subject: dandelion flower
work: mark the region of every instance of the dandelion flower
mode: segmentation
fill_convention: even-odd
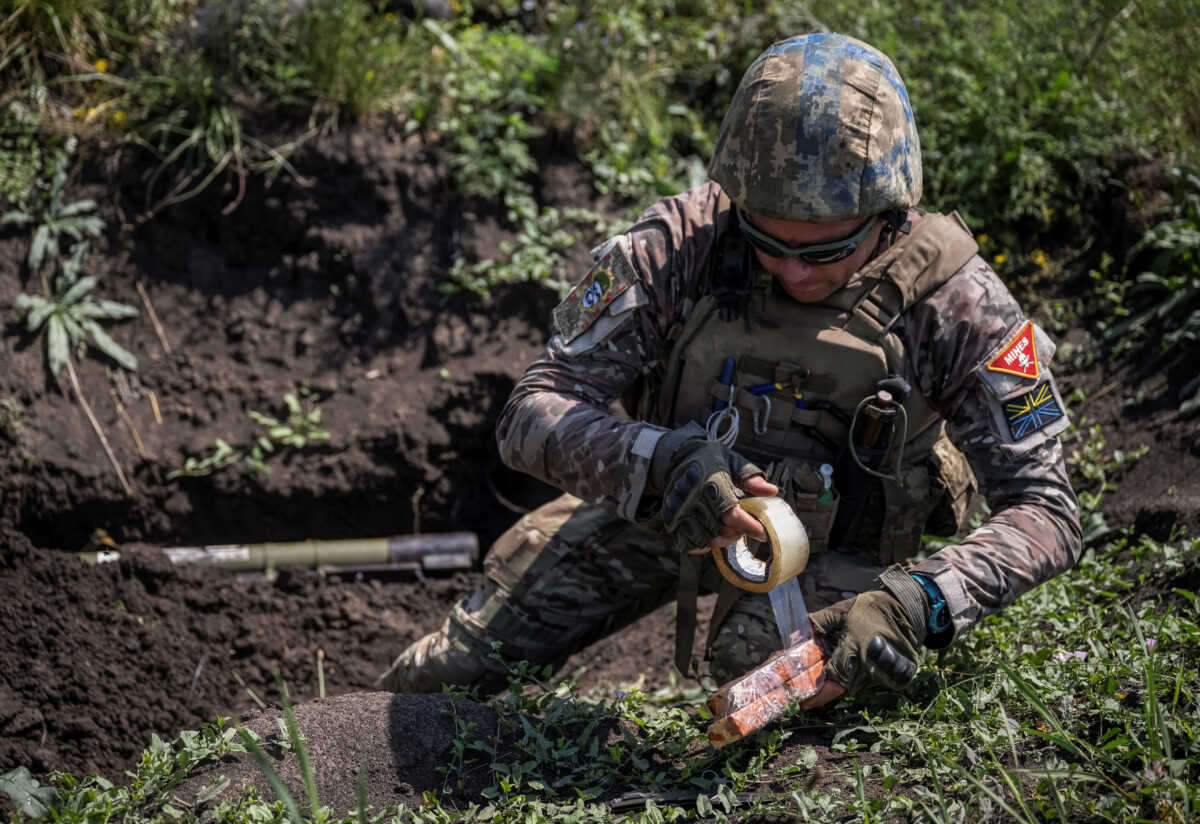
[[[108,66],[108,61],[102,57],[101,59],[97,60],[94,65],[97,72],[102,74],[107,72]]]
[[[1043,250],[1038,249],[1033,251],[1031,257],[1034,263],[1040,267],[1045,268],[1047,264],[1047,257]]]
[[[977,242],[981,245],[987,244],[989,237],[986,233],[982,233],[976,237]]]
[[[121,110],[116,110],[111,114],[110,119],[112,124],[118,126],[124,123],[126,119],[126,113]]]
[[[993,259],[993,264],[1000,265],[1004,264],[1007,259],[1007,255],[1003,253],[1000,253],[995,255]]]

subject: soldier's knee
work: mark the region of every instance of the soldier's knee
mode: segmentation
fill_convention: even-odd
[[[491,649],[461,632],[451,619],[447,619],[441,628],[413,642],[395,659],[389,669],[376,679],[373,686],[379,690],[409,693],[425,693],[440,692],[445,685],[472,687],[485,694],[494,693],[506,685],[507,667],[493,659]]]
[[[713,640],[710,650],[709,670],[711,677],[719,683],[724,683],[745,673],[762,662],[782,646],[778,630],[768,604],[758,604],[759,597],[743,596],[731,610]],[[765,596],[761,596],[761,601],[766,602]]]

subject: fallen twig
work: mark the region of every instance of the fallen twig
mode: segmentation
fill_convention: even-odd
[[[260,699],[252,689],[248,687],[238,673],[233,671],[233,677],[255,703],[264,711],[268,709],[266,704]]]
[[[160,343],[167,355],[172,355],[172,350],[163,327],[160,322],[142,282],[138,281],[135,285],[138,292],[147,310],[147,312]]]
[[[148,457],[147,452],[131,417],[114,389],[110,389],[118,415],[122,418],[130,432],[135,442],[140,457],[144,459]]]
[[[114,469],[127,495],[134,496],[134,490],[124,474],[112,450],[106,437],[83,394],[71,359],[67,357],[66,364],[71,383],[76,396],[84,410],[88,419],[97,435],[110,462]]]
[[[416,489],[410,499],[413,517],[413,534],[420,534],[420,510],[419,503],[425,491],[423,486]]]
[[[198,682],[198,680],[207,662],[208,654],[204,653],[201,657],[195,670],[187,696],[188,702],[193,698]]]

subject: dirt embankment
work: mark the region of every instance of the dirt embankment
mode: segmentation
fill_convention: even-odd
[[[135,490],[125,494],[77,403],[48,379],[42,347],[7,310],[0,348],[0,665],[0,773],[17,765],[119,776],[156,732],[164,738],[222,715],[245,713],[274,695],[274,672],[279,670],[298,700],[316,696],[316,650],[323,649],[328,693],[362,690],[406,642],[437,626],[451,603],[474,586],[478,572],[383,584],[286,574],[273,583],[171,567],[149,547],[464,530],[477,531],[484,547],[516,517],[508,504],[528,507],[548,498],[550,490],[499,465],[491,428],[517,376],[542,345],[554,294],[537,286],[509,287],[493,305],[444,298],[438,279],[458,255],[490,256],[505,235],[494,212],[455,196],[442,157],[417,139],[350,131],[316,142],[296,162],[306,180],[253,181],[236,211],[221,214],[236,192],[217,188],[142,225],[124,226],[121,209],[133,187],[96,171],[74,195],[97,198],[110,230],[96,243],[86,271],[102,278],[97,294],[142,308],[142,318],[111,327],[115,338],[140,359],[137,373],[123,373],[92,354],[76,360],[83,389]],[[1176,522],[1200,529],[1200,422],[1181,423],[1173,413],[1182,374],[1094,367],[1086,373],[1059,372],[1065,388],[1094,396],[1075,415],[1101,425],[1109,450],[1150,445],[1150,455],[1116,478],[1120,490],[1104,500],[1111,522],[1165,538]],[[320,407],[330,441],[270,457],[265,474],[238,460],[206,477],[169,479],[188,459],[210,455],[218,437],[245,453],[258,430],[246,411],[282,416],[284,395],[304,387],[308,408]],[[667,608],[571,660],[587,690],[635,680],[663,683],[670,669],[672,620]],[[581,165],[545,159],[541,196],[550,205],[582,205],[592,196]],[[0,308],[39,286],[22,267],[28,239],[12,232],[0,238]],[[106,531],[127,554],[119,564],[88,569],[74,557],[98,528]],[[149,321],[139,282],[163,325],[169,353]],[[572,250],[572,271],[585,271],[587,237]]]

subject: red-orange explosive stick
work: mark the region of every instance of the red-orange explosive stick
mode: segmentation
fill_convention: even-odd
[[[707,705],[716,720],[708,727],[707,736],[715,747],[721,748],[742,738],[779,717],[790,703],[797,703],[815,695],[823,683],[825,658],[821,650],[813,640],[806,641],[775,653],[762,664],[744,675],[725,684],[708,699]]]

